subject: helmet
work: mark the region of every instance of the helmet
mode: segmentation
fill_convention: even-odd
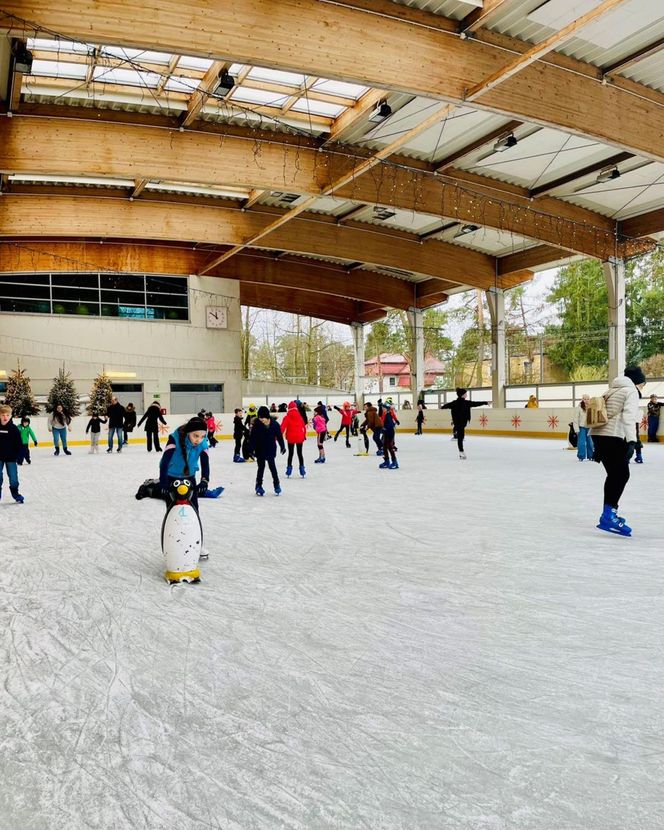
[[[390,406],[393,406],[393,401],[391,397],[387,397],[389,398],[386,398],[385,403]]]

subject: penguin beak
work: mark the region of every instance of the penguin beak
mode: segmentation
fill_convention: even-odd
[[[180,484],[177,488],[177,493],[182,496],[186,495],[189,489],[187,485],[185,484]]]

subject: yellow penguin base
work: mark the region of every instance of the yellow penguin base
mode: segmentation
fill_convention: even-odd
[[[194,569],[194,570],[183,572],[174,572],[166,571],[164,577],[169,584],[173,584],[183,582],[195,583],[200,581],[200,569]]]

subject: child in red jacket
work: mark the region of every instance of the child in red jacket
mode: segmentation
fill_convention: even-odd
[[[358,410],[352,407],[348,401],[344,401],[342,408],[337,406],[333,407],[341,414],[341,425],[334,437],[334,441],[336,442],[340,433],[345,430],[346,436],[346,447],[351,448],[350,439],[350,428],[354,417],[358,414]]]
[[[299,465],[299,470],[301,477],[305,477],[306,473],[303,457],[303,443],[306,438],[306,425],[296,401],[291,401],[288,405],[287,412],[282,421],[281,426],[281,431],[285,438],[288,445],[288,455],[286,471],[286,476],[290,477],[292,473],[292,465],[294,449],[297,450]]]

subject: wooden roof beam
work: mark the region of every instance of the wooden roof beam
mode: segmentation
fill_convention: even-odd
[[[556,262],[571,256],[569,251],[551,246],[536,246],[517,253],[511,254],[498,258],[498,274],[502,277],[519,272],[525,269],[530,269],[538,266]]]
[[[141,194],[150,180],[145,178],[140,179],[135,179],[135,185],[133,190],[129,198],[132,200],[138,198]]]
[[[368,319],[385,316],[385,311],[381,308],[339,297],[324,296],[305,290],[294,290],[271,286],[257,285],[249,283],[240,283],[240,301],[242,305],[300,314],[341,323],[363,322]]]
[[[38,227],[44,236],[63,237],[79,236],[98,239],[103,228],[103,235],[110,238],[172,240],[176,230],[191,228],[197,242],[236,246],[243,240],[257,235],[273,215],[225,207],[167,199],[143,198],[130,203],[124,198],[114,198],[105,193],[103,198],[88,198],[83,190],[80,196],[50,195],[47,187],[38,195],[9,195],[0,199],[0,227],[4,236],[26,236],[28,229]],[[415,235],[396,231],[389,234],[379,233],[367,226],[339,226],[321,217],[296,220],[270,236],[270,247],[299,254],[373,263],[378,267],[417,272],[441,279],[441,291],[460,283],[484,288],[494,285],[496,260],[485,254],[434,240],[421,245]],[[206,272],[217,268],[219,261],[200,269]]]
[[[492,17],[503,7],[510,1],[508,0],[484,0],[483,7],[475,10],[462,19],[459,24],[459,30],[466,35],[474,32],[478,29],[487,25]]]
[[[379,89],[372,89],[367,92],[351,107],[335,119],[331,126],[329,135],[322,145],[324,147],[331,143],[344,141],[356,130],[358,126],[376,107],[383,100],[387,97],[387,93]]]
[[[648,58],[658,53],[664,46],[664,37],[661,37],[652,43],[609,65],[602,70],[604,77],[621,73],[635,65],[639,62]]]
[[[660,208],[649,212],[623,220],[618,223],[618,232],[621,238],[633,239],[664,232],[664,208]]]
[[[634,157],[633,153],[623,152],[614,155],[602,161],[597,161],[578,170],[531,189],[528,194],[533,198],[549,194],[563,186],[576,181],[592,174],[617,165]]]
[[[183,116],[181,123],[181,127],[186,128],[198,118],[209,97],[216,91],[219,76],[230,68],[231,63],[224,61],[214,61],[208,69],[195,92],[191,95],[187,111]]]
[[[122,16],[111,12],[112,6],[103,0],[92,5],[86,0],[73,0],[64,8],[52,0],[3,0],[3,12],[34,22],[35,30],[40,26],[87,41],[93,32],[97,41],[188,54],[233,58],[245,63],[300,71],[321,77],[337,77],[374,88],[400,91],[463,103],[466,89],[505,64],[505,45],[450,35],[457,23],[433,14],[434,23],[409,22],[405,9],[388,2],[394,14],[372,13],[376,0],[355,5],[340,2],[323,4],[315,0],[299,0],[296,15],[291,4],[275,4],[273,0],[247,0],[235,6],[231,17],[223,7],[196,0],[183,4],[167,0],[158,17],[140,0],[126,0]],[[662,101],[664,96],[640,84],[598,84],[598,70],[569,72],[568,62],[552,53],[541,63],[524,71],[523,75],[486,94],[481,104],[484,109],[595,139],[660,161],[664,156],[661,139],[664,129],[664,109],[652,106],[652,100]],[[371,25],[372,50],[366,50],[366,26]],[[270,19],[270,27],[257,27],[254,21]],[[277,28],[283,37],[272,36]]]

